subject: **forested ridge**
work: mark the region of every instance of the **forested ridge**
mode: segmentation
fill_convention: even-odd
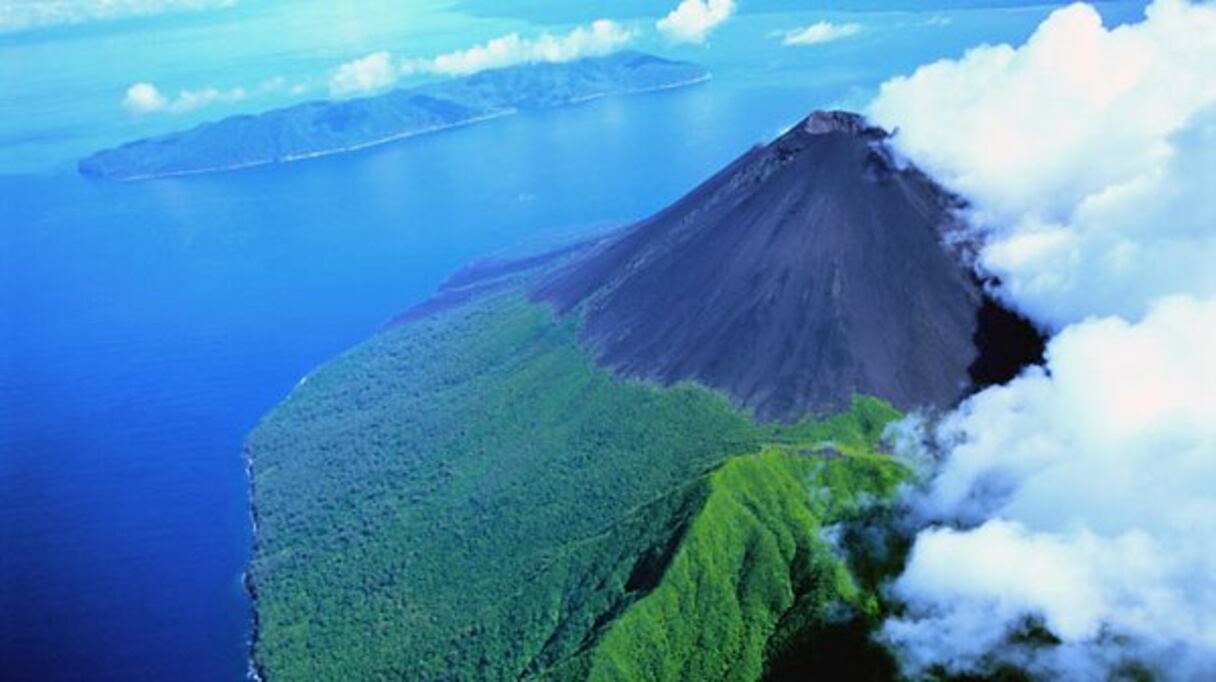
[[[756,679],[781,662],[788,644],[833,624],[854,624],[874,611],[874,597],[824,535],[824,529],[878,511],[905,472],[875,449],[883,426],[898,414],[878,400],[860,399],[840,418],[789,425],[759,422],[715,392],[689,384],[665,388],[619,378],[598,367],[578,341],[578,316],[562,317],[509,291],[387,330],[311,374],[250,436],[249,445],[259,529],[252,573],[260,624],[254,659],[271,679],[584,679],[684,678],[715,669],[734,679]]]

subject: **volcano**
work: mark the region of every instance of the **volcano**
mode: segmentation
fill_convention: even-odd
[[[807,675],[890,680],[894,663],[871,635],[882,615],[884,557],[899,555],[882,533],[910,471],[883,448],[884,429],[909,409],[951,406],[977,385],[1006,378],[1042,353],[1035,330],[988,299],[966,262],[955,197],[890,153],[887,134],[852,113],[818,111],[770,144],[754,148],[669,208],[622,231],[525,258],[481,260],[454,274],[433,298],[403,313],[382,332],[315,371],[260,423],[247,441],[258,539],[249,576],[259,626],[252,657],[268,679],[701,680],[801,679]]]
[[[913,167],[901,166],[886,147],[887,133],[853,113],[817,111],[770,144],[754,148],[676,203],[547,278],[534,293],[564,314],[577,308],[584,316],[584,336],[601,362],[623,374],[668,384],[689,380],[720,390],[765,418],[791,419],[842,410],[856,394],[877,396],[902,409],[951,406],[974,385],[972,371],[984,350],[976,342],[986,301],[982,289],[946,241],[959,224],[954,214],[962,203]]]

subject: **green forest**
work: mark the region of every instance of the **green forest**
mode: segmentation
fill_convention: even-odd
[[[555,318],[548,308],[508,291],[385,331],[311,374],[249,437],[258,533],[252,569],[259,624],[254,657],[273,680],[422,679],[762,679],[810,662],[829,667],[849,660],[882,677],[884,656],[868,651],[867,629],[877,616],[876,575],[887,548],[847,554],[838,547],[850,528],[882,514],[907,471],[878,450],[882,429],[899,414],[881,401],[859,397],[843,415],[795,424],[759,423],[718,394],[691,384],[665,388],[616,376],[596,364],[578,340],[578,317]]]

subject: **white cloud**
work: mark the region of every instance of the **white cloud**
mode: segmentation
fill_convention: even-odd
[[[893,590],[910,606],[907,616],[887,624],[883,634],[901,649],[910,668],[941,662],[957,670],[973,669],[992,659],[1032,661],[1073,679],[1103,677],[1092,672],[1122,657],[1140,657],[1170,679],[1183,679],[1216,665],[1216,404],[1212,389],[1216,381],[1216,302],[1183,297],[1159,301],[1144,320],[1133,325],[1119,318],[1094,319],[1069,327],[1050,342],[1047,370],[1035,369],[1007,385],[978,394],[933,429],[933,444],[950,453],[916,508],[923,518],[968,529],[934,526],[918,535],[908,566]],[[1038,622],[1063,642],[1059,647],[1033,654],[1009,641],[1028,622]]]
[[[0,4],[0,33],[21,31],[54,25],[76,24],[138,16],[147,16],[176,11],[193,11],[231,7],[236,4],[236,0],[11,0]]]
[[[380,51],[341,65],[334,72],[329,81],[329,88],[331,95],[338,97],[378,90],[390,86],[396,82],[399,76],[398,69],[388,51]]]
[[[445,75],[465,75],[484,70],[526,63],[551,62],[565,62],[587,57],[602,56],[619,50],[634,39],[634,32],[611,20],[599,19],[588,25],[576,27],[566,34],[553,35],[547,32],[529,40],[514,33],[491,40],[484,44],[440,55],[432,59],[410,62],[406,68]]]
[[[133,113],[149,113],[163,110],[167,107],[168,102],[155,85],[145,82],[140,82],[129,86],[123,101],[123,106]]]
[[[1216,102],[1216,8],[1162,0],[1150,6],[1146,22],[1106,30],[1094,8],[1080,3],[1052,13],[1023,47],[987,46],[972,49],[962,60],[937,62],[884,84],[869,113],[879,123],[900,130],[895,142],[905,154],[976,204],[972,219],[990,239],[980,264],[1006,284],[1005,293],[1021,309],[1056,327],[1093,314],[1141,315],[1150,301],[1190,283],[1203,295],[1216,294],[1216,272],[1206,265],[1216,259],[1216,238],[1205,228],[1216,214],[1211,201],[1198,201],[1216,181],[1216,162],[1210,141],[1212,116],[1199,113]]]
[[[734,0],[682,0],[678,6],[656,23],[656,28],[674,42],[702,43],[713,30],[726,21],[735,12],[736,6]]]
[[[1216,205],[1216,40],[1216,6],[1156,0],[1141,23],[1106,30],[1093,8],[1079,4],[1055,11],[1022,47],[985,46],[886,83],[869,112],[879,123],[900,130],[894,139],[903,153],[973,202],[968,217],[978,228],[980,269],[1000,277],[1004,299],[1058,333],[1049,344],[1046,367],[1032,369],[1009,384],[984,391],[926,429],[918,461],[934,463],[923,490],[911,498],[915,516],[928,525],[916,538],[906,570],[892,589],[908,609],[882,630],[912,672],[931,665],[982,671],[1001,661],[1022,665],[1040,678],[1101,679],[1132,659],[1147,665],[1164,679],[1197,679],[1216,670],[1216,357]],[[1056,646],[1034,645],[1024,636],[1031,626],[1042,627],[1061,642]]]
[[[186,113],[216,103],[228,103],[242,101],[250,94],[243,88],[234,88],[226,90],[210,87],[197,90],[182,90],[174,97],[169,97],[162,93],[153,83],[140,82],[129,86],[122,103],[129,112],[137,114],[166,113]],[[276,81],[267,81],[263,88],[267,87]]]
[[[483,44],[425,59],[399,59],[387,51],[379,51],[340,65],[330,73],[327,83],[331,97],[343,97],[364,94],[391,87],[403,76],[424,73],[447,76],[468,75],[479,71],[527,63],[570,61],[586,57],[602,56],[619,50],[634,39],[636,33],[616,22],[600,19],[561,34],[544,33],[532,38],[525,38],[515,33],[495,38]],[[182,113],[218,103],[230,103],[273,92],[285,92],[298,97],[311,89],[307,83],[289,83],[283,77],[274,77],[251,89],[240,88],[222,89],[214,87],[180,91],[173,98],[167,95],[150,82],[139,82],[129,87],[123,101],[124,108],[134,113]]]
[[[403,76],[423,73],[447,76],[464,76],[485,70],[529,63],[565,62],[587,57],[602,56],[619,50],[635,38],[634,32],[614,21],[601,19],[582,26],[578,26],[563,34],[544,33],[530,39],[513,33],[492,39],[483,44],[442,54],[431,58],[397,59],[387,52],[378,52],[340,66],[330,79],[330,91],[333,96],[345,96],[379,90],[394,84]]]
[[[855,23],[835,24],[825,21],[821,21],[800,29],[796,29],[781,33],[783,44],[789,46],[806,46],[830,42],[857,35],[861,30],[861,26]]]

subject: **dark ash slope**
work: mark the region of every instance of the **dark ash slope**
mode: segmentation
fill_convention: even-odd
[[[969,272],[941,242],[957,201],[916,169],[898,169],[882,146],[886,134],[854,114],[817,112],[774,142],[751,150],[680,201],[545,279],[533,293],[564,313],[577,308],[585,314],[584,339],[594,347],[601,361],[623,374],[670,383],[690,379],[725,392],[764,418],[791,419],[843,409],[854,394],[878,396],[905,410],[922,406],[949,406],[962,397],[972,384],[968,370],[977,360],[978,315],[985,298]]]

